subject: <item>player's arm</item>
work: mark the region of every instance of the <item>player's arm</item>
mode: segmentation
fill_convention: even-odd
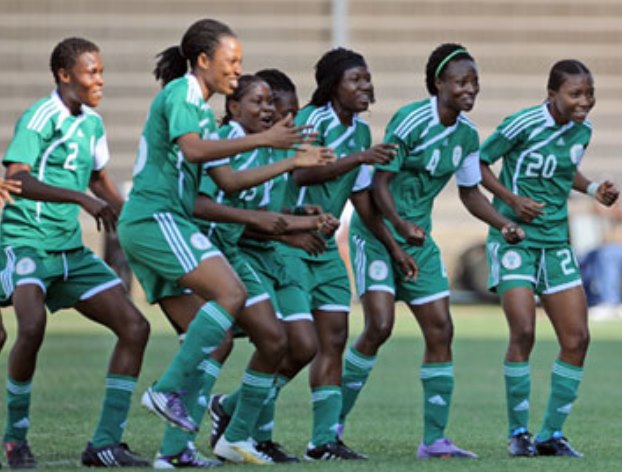
[[[179,136],[176,141],[184,156],[190,163],[200,163],[223,158],[245,152],[260,147],[271,147],[281,149],[294,149],[297,145],[307,142],[315,136],[304,133],[306,126],[296,127],[292,126],[292,117],[288,115],[267,130],[259,133],[255,133],[239,138],[214,140],[208,139],[202,139],[198,133],[189,133]]]
[[[376,237],[386,248],[393,260],[397,263],[401,270],[405,275],[405,279],[415,279],[418,272],[418,267],[414,259],[399,246],[386,226],[380,213],[375,207],[369,189],[351,194],[350,199],[360,218]]]
[[[404,220],[400,217],[395,207],[395,203],[389,185],[396,173],[377,169],[373,175],[372,194],[373,200],[376,206],[408,243],[414,245],[418,246],[422,245],[425,239],[425,233],[422,228],[415,224]]]
[[[497,177],[492,171],[488,163],[484,161],[480,161],[481,182],[483,186],[513,209],[518,218],[528,223],[544,213],[543,209],[544,203],[535,201],[529,198],[520,196],[513,193],[501,183]]]
[[[287,223],[281,214],[272,212],[251,210],[232,207],[215,202],[212,198],[200,193],[195,201],[194,216],[208,221],[223,223],[234,223],[248,225],[260,232],[271,234],[281,234],[287,229]]]
[[[600,183],[593,181],[591,181],[578,170],[574,176],[572,189],[593,196],[598,202],[606,206],[611,206],[619,198],[619,191],[613,182],[606,180]]]
[[[321,184],[327,181],[333,180],[355,168],[361,165],[388,164],[395,156],[395,152],[396,146],[392,144],[379,144],[366,150],[348,155],[320,168],[314,168],[298,169],[293,173],[295,181],[298,186],[307,186]]]
[[[103,226],[106,231],[114,231],[116,223],[116,214],[110,205],[106,202],[90,196],[84,193],[46,184],[33,177],[30,173],[31,169],[29,165],[21,163],[10,162],[6,164],[7,166],[6,177],[21,182],[22,190],[21,197],[29,199],[39,201],[63,203],[71,203],[79,205],[96,219],[98,231]]]
[[[91,178],[89,184],[89,188],[95,196],[109,203],[114,209],[119,214],[124,203],[124,199],[117,187],[110,177],[109,173],[104,169],[91,172]]]
[[[209,175],[225,193],[233,193],[256,186],[273,178],[279,175],[293,171],[295,169],[307,167],[320,168],[327,165],[335,159],[334,153],[328,148],[305,145],[298,149],[295,155],[289,158],[277,161],[268,165],[235,171],[228,165],[223,165],[208,169]],[[228,140],[219,140],[213,142],[223,142]]]

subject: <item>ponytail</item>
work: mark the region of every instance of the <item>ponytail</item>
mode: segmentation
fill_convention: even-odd
[[[158,60],[153,71],[155,78],[164,86],[171,81],[184,75],[188,70],[188,61],[183,55],[179,46],[171,46],[158,54],[157,56]]]

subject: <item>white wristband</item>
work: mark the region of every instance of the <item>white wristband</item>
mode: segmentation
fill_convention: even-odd
[[[586,190],[586,194],[591,195],[589,196],[595,197],[599,188],[600,184],[596,182],[592,182],[587,186]]]

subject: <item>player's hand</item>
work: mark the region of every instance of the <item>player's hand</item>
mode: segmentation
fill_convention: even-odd
[[[263,132],[263,140],[266,147],[270,147],[291,150],[296,149],[299,144],[311,142],[316,139],[316,134],[307,132],[312,128],[310,125],[305,126],[295,127],[290,113],[287,116],[278,121],[269,129]]]
[[[299,168],[321,166],[335,161],[336,157],[334,151],[330,148],[314,146],[308,144],[304,144],[297,148],[297,152],[293,159],[294,167]]]
[[[404,281],[411,280],[415,281],[419,271],[418,265],[415,260],[405,251],[401,247],[397,246],[397,248],[392,252],[391,256],[393,260],[400,270],[404,275]]]
[[[595,199],[600,203],[606,206],[610,206],[614,204],[619,196],[619,191],[613,182],[606,180],[600,184],[595,195]]]
[[[324,252],[326,248],[326,242],[317,234],[309,232],[304,232],[302,233],[294,233],[281,236],[281,241],[291,246],[305,250],[307,253],[314,256]]]
[[[257,211],[253,222],[249,223],[249,227],[260,232],[275,235],[281,235],[287,230],[288,224],[285,218],[278,213],[265,211]]]
[[[304,204],[295,208],[294,213],[298,215],[319,215],[323,213],[323,209],[320,205],[312,204]]]
[[[425,232],[422,228],[415,224],[407,221],[401,220],[400,224],[398,224],[395,228],[401,236],[405,239],[408,244],[416,246],[422,246],[424,242],[426,237]]]
[[[333,235],[340,225],[340,220],[336,218],[330,213],[323,213],[323,214],[313,217],[317,219],[317,231],[327,236]]]
[[[4,203],[15,203],[10,193],[15,194],[20,194],[22,190],[22,182],[18,180],[8,179],[0,179],[0,206]]]
[[[525,238],[525,233],[523,229],[514,222],[510,222],[501,227],[501,233],[505,241],[511,244],[515,244],[521,241]]]
[[[511,204],[512,209],[519,218],[525,222],[529,223],[539,216],[544,214],[542,208],[546,205],[541,202],[537,202],[529,198],[516,195]]]
[[[101,232],[102,226],[106,232],[114,232],[116,229],[116,224],[118,217],[118,215],[114,209],[105,201],[83,194],[83,199],[81,203],[82,208],[95,218],[97,225],[97,230]]]
[[[362,164],[388,164],[396,155],[398,146],[394,144],[378,144],[360,153]]]

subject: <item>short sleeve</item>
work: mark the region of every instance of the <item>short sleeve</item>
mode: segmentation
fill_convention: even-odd
[[[33,168],[42,152],[42,144],[43,138],[39,132],[28,127],[29,116],[25,113],[16,124],[14,136],[3,158],[3,162],[6,166],[9,163],[23,163]]]
[[[165,98],[164,108],[168,123],[169,142],[173,142],[182,135],[193,133],[201,134],[200,120],[201,119],[199,106],[187,100],[185,87],[176,87],[171,89],[169,94]]]
[[[371,172],[369,166],[364,164],[359,167],[359,170],[357,176],[352,188],[352,192],[359,192],[368,189],[371,185]]]
[[[475,151],[468,155],[462,162],[456,173],[456,181],[458,186],[465,187],[471,187],[477,185],[481,180],[481,175],[479,163],[479,152]]]
[[[480,160],[486,163],[491,164],[501,158],[511,150],[515,145],[519,135],[515,136],[511,139],[502,133],[502,131],[510,121],[508,117],[495,131],[494,133],[485,140],[480,149]]]

